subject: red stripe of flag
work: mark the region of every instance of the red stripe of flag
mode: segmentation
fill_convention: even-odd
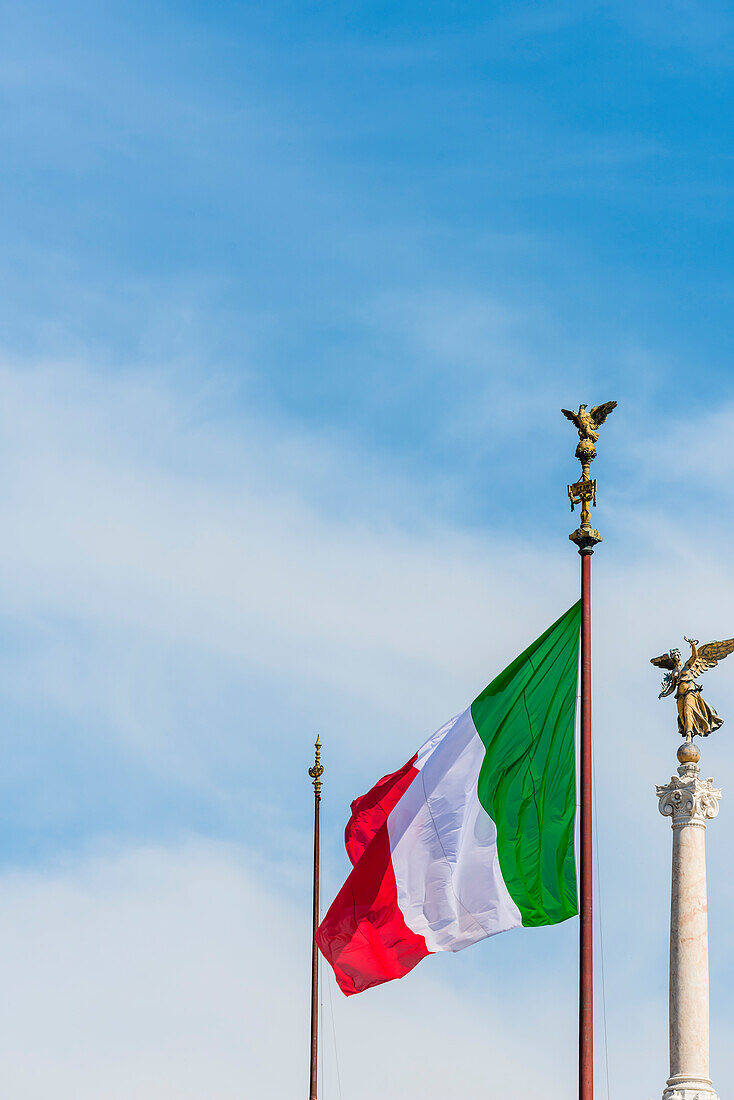
[[[424,938],[409,930],[398,906],[396,881],[392,864],[387,823],[389,814],[418,774],[415,764],[417,753],[402,769],[385,777],[368,793],[352,802],[352,815],[345,831],[345,843],[353,869],[328,911],[317,932],[316,941],[324,956],[333,967],[338,984],[347,996],[406,974],[429,953]]]

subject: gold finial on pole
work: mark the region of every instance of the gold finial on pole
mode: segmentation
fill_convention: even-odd
[[[591,505],[596,506],[596,481],[590,477],[590,465],[597,455],[595,445],[599,437],[597,430],[617,405],[617,401],[609,401],[588,411],[585,404],[580,405],[577,413],[564,409],[560,410],[578,429],[579,439],[575,454],[582,466],[582,475],[579,481],[568,486],[568,493],[572,512],[578,503],[581,507],[581,522],[579,528],[568,536],[577,545],[579,552],[582,556],[593,554],[595,545],[603,541],[599,531],[591,527]]]
[[[324,768],[320,761],[320,755],[321,745],[320,738],[318,735],[315,744],[315,758],[314,765],[308,769],[308,775],[312,778],[315,794],[319,796],[322,786],[321,777],[324,772]]]

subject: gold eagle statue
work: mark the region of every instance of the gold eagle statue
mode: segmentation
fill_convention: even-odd
[[[699,647],[698,640],[685,638],[691,647],[691,656],[683,665],[679,649],[672,649],[667,653],[651,659],[652,664],[667,671],[662,683],[659,698],[670,696],[675,690],[678,716],[678,728],[681,735],[690,743],[695,735],[705,736],[719,728],[724,721],[703,698],[701,685],[695,680],[706,671],[714,667],[734,650],[734,639],[709,642]]]
[[[561,410],[564,416],[577,428],[580,442],[587,441],[594,444],[598,441],[599,435],[597,430],[605,421],[608,416],[617,406],[617,401],[610,401],[594,407],[587,413],[587,404],[581,404],[577,413],[566,409]]]

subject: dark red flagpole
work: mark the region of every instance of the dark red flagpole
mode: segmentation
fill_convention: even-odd
[[[591,638],[591,559],[596,545],[603,540],[599,532],[591,527],[590,506],[596,504],[596,481],[590,478],[590,464],[596,456],[597,429],[616,406],[614,401],[588,410],[584,404],[579,407],[578,413],[562,410],[578,429],[580,439],[575,453],[582,465],[582,478],[568,488],[572,511],[577,503],[581,505],[581,525],[569,538],[577,545],[581,560],[580,721],[580,822],[579,890],[580,940],[579,965],[579,1100],[593,1100],[593,1037],[594,1015],[593,980],[593,836],[592,809]]]
[[[593,903],[592,822],[592,746],[591,723],[591,557],[593,547],[585,551],[581,550],[581,607],[580,759],[580,969],[579,1010],[579,1100],[593,1100]]]
[[[320,859],[320,819],[321,779],[324,769],[320,761],[321,740],[317,737],[315,745],[315,762],[308,772],[313,781],[314,793],[314,846],[313,869],[313,903],[311,957],[311,1006],[310,1029],[310,1067],[309,1100],[317,1100],[318,1072],[318,951],[315,938],[319,923],[319,881]]]

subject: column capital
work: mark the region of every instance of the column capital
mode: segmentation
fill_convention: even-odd
[[[689,826],[706,827],[707,819],[712,819],[717,816],[722,792],[720,788],[715,788],[713,778],[701,780],[699,766],[694,763],[684,763],[678,769],[678,775],[671,778],[668,784],[656,786],[656,793],[659,800],[659,810],[662,815],[671,817],[673,830]]]

